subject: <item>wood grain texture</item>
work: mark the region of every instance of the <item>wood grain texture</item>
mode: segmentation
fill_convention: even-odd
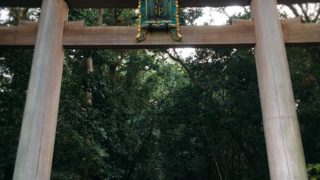
[[[141,43],[136,42],[135,37],[137,31],[135,27],[118,26],[112,27],[85,27],[83,21],[69,22],[65,23],[64,32],[63,45],[67,48],[156,48],[179,47],[213,47],[218,46],[233,47],[242,46],[253,47],[256,42],[254,26],[252,21],[242,20],[234,20],[231,26],[204,26],[196,27],[194,26],[182,27],[183,41],[179,42],[173,41],[168,33],[164,32],[154,32],[148,35],[147,40]],[[295,18],[290,20],[282,21],[283,33],[284,39],[287,44],[320,44],[320,24],[302,24],[300,19]],[[32,47],[35,42],[37,31],[37,24],[33,23],[23,22],[18,27],[0,27],[0,46],[27,46]]]
[[[85,48],[89,46],[101,48],[150,48],[173,47],[210,47],[216,45],[244,45],[251,46],[254,42],[254,36],[251,35],[254,31],[253,26],[249,26],[245,25],[236,27],[232,26],[210,27],[211,26],[193,27],[181,27],[181,32],[183,35],[183,39],[181,42],[173,41],[169,33],[167,32],[152,32],[147,35],[146,41],[138,43],[135,38],[137,31],[135,27],[71,27],[66,25],[64,33],[64,39],[63,43],[65,47],[76,47]]]
[[[27,46],[34,45],[36,41],[38,28],[38,24],[37,23],[29,22],[23,22],[18,25],[19,26],[13,27],[0,27],[0,44],[7,46],[17,46],[15,45],[22,46]]]
[[[64,52],[62,44],[64,21],[66,20],[68,9],[66,3],[62,0],[43,0],[42,8],[43,10],[41,14],[33,59],[31,72],[26,101],[18,150],[13,180],[49,180],[50,178],[54,145],[56,130],[57,118],[59,102],[63,63],[64,59]],[[36,24],[22,23],[19,28],[15,29],[15,33],[23,35],[15,38],[22,39],[22,44],[35,37]],[[32,37],[29,37],[24,33],[33,31]]]
[[[294,99],[288,63],[284,42],[284,38],[296,38],[296,34],[291,32],[295,30],[298,32],[304,29],[305,35],[307,30],[300,24],[282,24],[284,31],[290,27],[291,31],[284,36],[283,35],[275,0],[252,0],[252,13],[255,25],[256,45],[256,62],[262,111],[263,115],[263,123],[266,141],[270,174],[271,180],[307,180],[307,174],[299,126]],[[304,38],[301,33],[299,37]]]
[[[70,3],[70,8],[137,8],[138,4],[138,0],[66,0]],[[204,7],[208,6],[213,7],[222,7],[234,5],[246,6],[249,5],[251,0],[179,0],[180,7]],[[0,7],[40,7],[41,3],[41,0],[0,0]],[[278,4],[292,4],[299,3],[316,2],[320,2],[319,0],[278,0]]]

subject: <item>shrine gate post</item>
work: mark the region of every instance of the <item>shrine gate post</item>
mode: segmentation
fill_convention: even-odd
[[[256,49],[255,53],[260,95],[263,117],[263,123],[269,164],[270,176],[272,180],[307,180],[307,174],[298,120],[296,111],[287,57],[286,52],[281,24],[280,23],[276,0],[252,0],[251,7],[255,26],[256,42]]]
[[[49,180],[50,178],[56,130],[57,118],[59,102],[64,56],[64,52],[62,44],[64,23],[68,13],[68,8],[64,0],[43,0],[42,5],[41,14],[34,53],[26,103],[24,113],[18,150],[13,180]]]

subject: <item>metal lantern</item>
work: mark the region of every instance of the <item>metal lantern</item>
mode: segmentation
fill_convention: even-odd
[[[160,30],[168,30],[170,33],[173,40],[178,41],[182,39],[180,32],[179,18],[179,14],[178,9],[179,9],[178,0],[139,0],[139,6],[138,31],[136,38],[139,42],[146,40],[147,31]]]

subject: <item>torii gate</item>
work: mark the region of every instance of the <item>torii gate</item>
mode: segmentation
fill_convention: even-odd
[[[136,31],[135,27],[86,27],[80,22],[66,22],[69,8],[136,8],[139,0],[1,0],[0,7],[41,7],[42,11],[39,24],[24,22],[16,27],[0,27],[0,46],[35,46],[31,73],[20,138],[13,180],[46,180],[50,179],[56,129],[64,54],[64,48],[144,48],[167,47],[183,47],[244,46],[255,47],[256,62],[261,103],[269,166],[271,179],[276,180],[307,180],[307,175],[301,138],[294,100],[290,76],[285,48],[285,44],[320,44],[320,24],[302,24],[295,19],[282,22],[279,19],[276,0],[239,0],[180,0],[180,7],[198,7],[209,6],[213,7],[233,5],[250,5],[254,21],[236,21],[230,26],[182,27],[183,41],[176,42],[162,32],[155,33],[142,43],[137,43],[135,39]],[[304,3],[311,2],[320,2],[319,0],[277,0],[282,4]]]

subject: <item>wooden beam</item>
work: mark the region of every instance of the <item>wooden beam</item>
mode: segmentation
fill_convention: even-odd
[[[34,46],[36,41],[37,34],[38,24],[34,22],[29,22],[21,21],[19,25],[18,26],[4,27],[0,27],[0,46]]]
[[[147,40],[141,43],[136,42],[135,37],[137,31],[135,27],[120,26],[100,27],[85,27],[83,21],[69,22],[65,23],[64,32],[63,44],[65,48],[156,48],[179,47],[209,47],[220,46],[231,47],[244,46],[253,47],[256,42],[253,22],[246,20],[234,20],[230,26],[192,26],[182,27],[183,42],[176,42],[171,39],[169,34],[165,32],[154,32],[148,35]],[[292,45],[301,44],[320,44],[320,24],[302,24],[300,19],[293,19],[282,21],[283,34],[285,43]],[[0,47],[16,46],[25,47],[32,47],[35,42],[37,30],[37,24],[30,22],[22,22],[19,26],[13,27],[0,27]]]
[[[295,17],[297,18],[293,18],[280,21],[282,26],[284,41],[287,45],[304,44],[320,44],[319,39],[320,41],[320,25],[318,24],[303,24],[302,21],[301,17]],[[254,26],[254,22],[252,21],[237,19],[233,20],[232,21],[232,25],[243,25],[245,24]]]
[[[320,24],[282,24],[282,30],[284,33],[283,32],[284,42],[287,44],[295,45],[296,44],[303,44],[308,43],[316,45],[316,44],[319,45],[320,44],[319,39],[320,41]]]
[[[148,34],[146,41],[138,43],[135,38],[137,31],[135,27],[89,27],[71,26],[66,23],[64,34],[64,46],[68,48],[85,48],[89,46],[99,48],[155,48],[178,47],[211,47],[217,45],[226,45],[224,46],[234,45],[238,46],[241,45],[252,46],[255,40],[252,34],[254,30],[252,25],[228,26],[215,26],[217,27],[208,26],[194,27],[196,26],[181,27],[181,32],[183,35],[183,40],[180,42],[173,41],[168,32],[152,32]]]
[[[301,24],[290,23],[280,24],[276,0],[252,0],[252,13],[255,25],[256,45],[255,52],[260,96],[263,118],[263,123],[266,142],[270,174],[271,180],[308,180],[299,125],[296,110],[296,105],[294,98],[288,63],[284,41],[285,38],[298,38],[306,40],[304,34],[308,34],[310,29]],[[283,34],[283,30],[288,32]]]
[[[71,8],[137,8],[138,4],[138,0],[67,0]],[[236,5],[245,6],[250,5],[250,0],[179,0],[180,7],[207,7],[205,6],[214,7],[223,7],[227,6]],[[41,0],[0,0],[0,7],[40,7],[41,3]],[[319,2],[319,0],[278,0],[278,4],[291,4],[300,3],[315,2]]]
[[[57,118],[59,102],[64,56],[64,52],[62,44],[64,22],[67,18],[68,10],[67,4],[62,0],[43,0],[42,9],[39,24],[38,34],[36,36],[36,24],[23,23],[13,32],[17,35],[12,38],[19,38],[21,43],[24,45],[32,39],[32,43],[36,42],[33,58],[31,72],[22,124],[17,156],[14,172],[13,180],[49,180],[50,178],[56,130]]]

